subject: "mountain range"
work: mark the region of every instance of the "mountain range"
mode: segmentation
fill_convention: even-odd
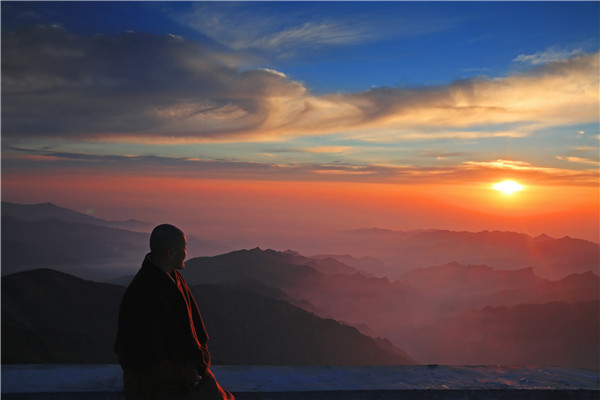
[[[481,309],[472,309],[422,328],[416,329],[404,338],[403,342],[421,362],[427,363],[477,365],[495,364],[512,365],[558,365],[570,367],[599,368],[600,340],[600,301],[593,301],[569,303],[557,302],[538,304],[522,304],[512,307],[485,307]]]
[[[277,287],[279,298],[293,299],[294,303],[321,316],[348,322],[368,335],[386,337],[399,347],[419,355],[418,360],[435,363],[435,355],[427,352],[439,339],[417,333],[429,328],[434,332],[443,334],[444,330],[437,325],[451,318],[463,318],[465,313],[492,306],[508,308],[507,314],[518,314],[523,304],[540,307],[534,310],[553,309],[548,304],[575,304],[598,301],[600,284],[599,276],[590,271],[553,281],[537,276],[531,268],[519,270],[496,270],[486,265],[463,265],[456,263],[417,269],[403,275],[401,281],[372,277],[348,269],[346,274],[323,274],[317,266],[321,259],[309,266],[302,258],[300,264],[295,264],[295,253],[256,249],[242,250],[214,257],[201,257],[188,260],[184,272],[187,282],[238,285],[243,288],[249,280],[260,283],[259,287]],[[594,335],[585,336],[587,341],[571,342],[561,334],[546,342],[541,339],[537,346],[552,353],[555,341],[561,341],[562,348],[595,348],[598,340]],[[494,353],[473,351],[461,341],[455,341],[455,355],[470,352],[472,362],[480,364],[492,362]],[[481,331],[470,332],[467,327],[479,324],[485,327],[487,314],[474,314],[479,320],[470,324],[456,323],[453,330],[459,338],[461,333],[468,337]],[[599,357],[586,358],[573,351],[571,359],[564,359],[565,363],[591,366]],[[535,332],[538,325],[535,318],[523,319],[520,328]],[[445,361],[456,364],[462,359],[449,357]],[[428,340],[413,340],[414,337],[428,337]],[[521,336],[514,334],[514,346]],[[587,332],[593,331],[593,325],[587,325]],[[522,363],[531,361],[522,357]],[[550,318],[551,312],[546,312],[546,317]]]
[[[65,222],[89,224],[145,232],[153,228],[153,224],[146,222],[133,219],[122,221],[109,221],[86,214],[77,212],[66,208],[60,207],[50,202],[35,204],[21,204],[1,201],[2,215],[9,215],[23,221],[59,220]]]
[[[494,231],[470,232],[460,232],[436,229],[412,231],[397,231],[373,228],[342,232],[327,243],[329,254],[350,254],[355,257],[374,256],[384,263],[379,265],[372,263],[367,272],[396,279],[412,269],[453,262],[468,265],[488,265],[498,269],[521,269],[531,267],[537,275],[549,279],[560,279],[574,273],[592,271],[597,274],[600,272],[600,245],[590,241],[568,237],[556,239],[545,235],[534,237],[522,233]]]
[[[339,273],[344,268],[353,268],[365,275],[371,275],[398,280],[404,274],[414,269],[455,262],[465,265],[487,265],[497,269],[512,270],[531,268],[539,277],[556,280],[572,274],[590,271],[600,274],[600,244],[576,238],[565,237],[557,239],[544,235],[533,237],[523,233],[494,231],[462,232],[434,229],[410,231],[399,231],[371,228],[341,232],[326,239],[311,248],[314,254],[327,254],[314,256],[307,261],[329,259],[330,268],[337,268]],[[122,221],[108,221],[48,203],[26,205],[2,201],[3,239],[2,265],[4,274],[46,266],[85,277],[100,278],[99,274],[104,271],[105,279],[133,273],[147,250],[147,237],[153,224],[134,220]],[[212,239],[189,236],[189,254],[194,256],[218,245]],[[82,250],[70,243],[73,239],[83,246]],[[65,268],[70,264],[82,265],[80,269]]]
[[[211,337],[209,344],[215,363],[236,364],[283,365],[364,365],[415,364],[410,357],[384,339],[374,339],[362,334],[358,330],[330,319],[323,319],[283,301],[276,300],[256,294],[214,285],[199,285],[191,287]],[[121,286],[84,280],[64,273],[48,269],[40,269],[8,275],[2,278],[2,363],[115,363],[117,359],[112,350],[116,333],[118,309],[125,288]]]
[[[46,267],[95,279],[105,279],[124,270],[134,271],[139,261],[147,251],[148,234],[86,223],[71,222],[55,219],[24,221],[8,215],[3,215],[1,223],[2,231],[2,275],[35,268]]]
[[[363,349],[359,358],[365,363],[413,362],[406,352],[420,362],[459,364],[466,362],[477,364],[508,362],[525,365],[537,361],[559,365],[591,367],[599,365],[598,330],[592,324],[599,297],[598,244],[573,238],[554,239],[544,235],[536,237],[510,232],[457,232],[433,230],[405,232],[368,229],[342,233],[334,238],[339,245],[310,258],[292,250],[253,249],[236,251],[209,257],[190,257],[183,273],[197,298],[210,330],[215,355],[222,363],[326,363],[325,359],[347,364],[359,361],[348,357],[348,345]],[[101,326],[110,327],[117,299],[130,281],[147,250],[148,234],[108,226],[46,204],[32,206],[33,216],[19,215],[23,208],[2,206],[3,339],[15,341],[3,350],[4,360],[69,360],[76,355],[88,360],[100,360],[112,344]],[[74,307],[75,297],[64,300],[73,284],[85,298],[81,283],[84,278],[107,283],[84,281],[90,293],[95,293],[97,283],[107,287],[94,297],[107,306],[86,323],[40,317],[57,315],[56,310]],[[91,337],[105,349],[100,354],[63,348],[76,348]],[[285,351],[274,342],[281,340],[293,348],[304,342],[312,350],[306,355]],[[24,271],[42,267],[55,269],[46,281],[56,286],[44,289],[39,269],[33,276]],[[18,282],[24,289],[13,292],[4,289],[5,282]],[[254,348],[245,349],[243,336],[251,331]],[[578,334],[565,329],[569,325],[578,328]],[[72,315],[83,315],[84,310],[73,309]],[[557,318],[570,323],[552,323]],[[257,325],[249,315],[257,315]],[[289,342],[279,338],[288,335]],[[374,360],[367,353],[377,354]]]

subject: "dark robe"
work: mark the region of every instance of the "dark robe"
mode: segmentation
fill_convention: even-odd
[[[189,288],[180,274],[176,271],[169,275],[157,266],[146,256],[141,268],[127,289],[121,303],[115,349],[124,372],[124,386],[126,399],[141,399],[172,398],[189,395],[194,389],[192,377],[194,370],[205,378],[199,386],[218,386],[212,374],[208,369],[210,365],[210,355],[206,346],[208,336],[196,303]],[[212,398],[224,398],[217,396],[206,396]]]

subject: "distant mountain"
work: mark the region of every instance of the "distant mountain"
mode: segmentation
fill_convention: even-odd
[[[416,269],[403,275],[401,282],[392,282],[384,278],[374,278],[359,274],[339,274],[329,275],[319,272],[301,259],[302,265],[295,264],[296,254],[257,249],[234,252],[215,257],[205,257],[188,260],[184,273],[188,281],[198,283],[206,282],[214,284],[243,285],[253,277],[256,288],[249,286],[250,290],[264,293],[268,296],[305,301],[321,316],[327,316],[350,323],[369,335],[387,337],[400,347],[427,356],[430,363],[442,363],[424,349],[439,339],[430,335],[427,340],[405,340],[410,335],[475,309],[481,309],[487,306],[516,306],[522,303],[533,303],[540,305],[550,302],[572,303],[599,299],[598,276],[590,272],[574,275],[555,281],[539,278],[531,268],[518,270],[497,270],[485,265],[463,265],[452,263],[432,267]],[[562,354],[555,363],[572,365],[575,361]],[[474,330],[468,335],[481,335],[486,326],[484,322]],[[565,333],[553,331],[557,335],[553,340],[560,342],[565,340]],[[460,364],[462,359],[446,358],[444,363]],[[519,359],[516,355],[513,361],[528,362],[528,358]],[[479,356],[477,350],[470,353],[474,359]],[[492,354],[483,352],[482,357]],[[539,318],[552,318],[548,315]],[[516,335],[514,340],[520,340]]]
[[[530,268],[519,270],[496,270],[484,265],[461,265],[456,262],[443,265],[425,268],[419,268],[401,276],[412,284],[415,288],[429,297],[428,310],[436,314],[434,319],[446,318],[451,315],[471,309],[489,306],[515,306],[521,304],[540,304],[552,302],[565,302],[569,303],[596,300],[600,298],[600,277],[592,272],[571,275],[560,280],[552,281],[538,277]]]
[[[305,300],[299,300],[291,297],[281,290],[276,288],[269,287],[256,280],[250,279],[235,284],[227,285],[221,285],[242,292],[254,293],[272,299],[284,301],[297,307],[317,315],[321,315],[325,314],[324,312]]]
[[[242,250],[214,257],[199,257],[188,260],[183,274],[188,282],[195,284],[205,283],[214,284],[238,284],[245,281],[254,280],[265,286],[278,289],[293,299],[307,302],[315,309],[320,310],[319,315],[346,321],[354,325],[365,324],[373,328],[377,327],[381,336],[385,336],[379,328],[396,325],[396,321],[382,316],[405,313],[406,307],[420,301],[422,296],[408,283],[400,282],[392,282],[386,278],[376,278],[359,273],[349,274],[327,274],[318,271],[311,261],[307,263],[305,258],[299,259],[296,254],[256,248],[251,250]],[[322,264],[323,260],[317,260],[313,262]]]
[[[89,224],[139,231],[148,231],[153,228],[153,224],[133,219],[122,221],[109,221],[61,207],[49,202],[36,204],[19,204],[2,201],[1,206],[1,210],[2,216],[11,216],[23,221],[29,221],[58,220],[66,222]]]
[[[239,364],[300,365],[355,365],[410,364],[414,363],[407,355],[383,339],[376,340],[361,334],[356,329],[331,320],[326,320],[286,303],[256,294],[212,285],[200,285],[191,288],[202,312],[211,339],[209,343],[215,363]],[[126,288],[119,286],[88,281],[50,269],[43,269],[18,273],[2,277],[2,363],[116,363],[112,348],[115,337],[119,303]]]
[[[580,239],[566,237],[555,240],[546,235],[535,237],[519,233],[494,231],[470,232],[460,232],[444,230],[397,231],[378,229],[361,229],[341,233],[331,240],[330,250],[337,253],[351,254],[355,257],[374,256],[382,260],[385,264],[381,266],[373,266],[368,272],[393,279],[397,279],[403,274],[415,268],[454,262],[466,265],[487,265],[500,269],[521,269],[531,267],[539,276],[549,279],[560,279],[571,274],[592,271],[598,275],[600,267],[600,244]]]
[[[301,281],[318,279],[325,275],[303,263],[299,264],[294,263],[294,256],[288,253],[271,250],[263,250],[259,248],[248,250],[242,250],[212,257],[199,257],[188,259],[186,263],[186,268],[182,272],[189,284],[207,283],[212,284],[232,284],[252,279],[260,282],[270,287],[283,289],[294,286]]]
[[[540,360],[565,365],[589,365],[583,356],[570,357],[568,342],[575,334],[565,330],[548,330],[539,346],[533,344],[531,353],[524,348],[526,332],[533,332],[530,340],[535,341],[536,327],[529,322],[547,326],[565,310],[572,310],[569,321],[582,332],[582,340],[597,331],[579,319],[589,317],[589,311],[580,311],[576,305],[599,300],[599,244],[572,238],[554,239],[545,235],[536,237],[510,232],[461,232],[426,230],[406,232],[370,229],[346,232],[334,238],[336,242],[325,254],[344,254],[308,257],[297,252],[254,249],[236,251],[212,257],[198,257],[187,260],[183,275],[206,307],[206,318],[212,319],[210,333],[216,341],[213,347],[216,358],[228,363],[248,363],[269,356],[272,364],[294,359],[309,363],[322,363],[322,354],[339,363],[350,363],[349,348],[330,345],[336,335],[362,351],[356,356],[371,364],[369,353],[382,363],[390,362],[390,355],[408,359],[389,342],[368,337],[385,337],[401,348],[426,358],[427,362],[459,364],[466,360],[507,360],[510,353],[515,363],[528,363],[539,350]],[[27,360],[62,360],[75,363],[78,358],[100,360],[107,350],[81,350],[90,343],[108,343],[107,334],[92,321],[83,324],[69,320],[71,315],[84,315],[85,309],[104,310],[94,302],[112,303],[95,284],[82,289],[77,278],[51,271],[45,277],[9,273],[45,267],[94,280],[108,280],[122,286],[107,285],[122,294],[148,249],[148,234],[108,226],[98,219],[48,204],[23,206],[2,203],[2,315],[4,353],[12,360],[11,345]],[[449,340],[456,340],[457,348],[463,345],[461,335],[477,344],[462,356],[459,350],[444,348],[452,346],[439,338],[449,328]],[[276,354],[257,355],[255,351],[270,342],[281,342],[291,347],[286,354],[279,346]],[[237,320],[244,324],[246,332],[258,332],[247,346],[257,346],[244,352],[236,343],[248,343],[243,331],[238,331]],[[488,326],[519,323],[524,332],[500,330],[488,334]],[[47,325],[59,309],[64,311],[66,320],[57,325]],[[557,344],[555,360],[542,355],[551,342]],[[286,321],[289,337],[285,340],[279,326],[273,324],[278,320]],[[530,319],[522,315],[527,308],[547,313]],[[326,333],[323,339],[310,335],[305,325]],[[305,344],[308,354],[293,352]],[[471,330],[460,331],[462,322]],[[331,318],[344,323],[334,323],[322,318]],[[36,342],[27,351],[27,342]],[[203,241],[188,237],[191,243]],[[509,310],[504,313],[489,310]]]
[[[117,361],[112,351],[120,301],[124,291],[122,287],[83,280],[67,274],[48,269],[40,269],[2,277],[1,281],[2,293],[2,363],[113,363]]]
[[[456,316],[416,330],[405,337],[403,341],[419,359],[427,363],[480,365],[493,364],[520,365],[555,365],[584,368],[598,368],[600,364],[600,317],[599,300],[594,301],[571,303],[556,302],[543,304],[526,304],[513,307],[489,307],[468,311]]]
[[[288,250],[282,253],[289,257],[290,262],[299,265],[305,265],[311,267],[320,272],[328,275],[345,274],[352,274],[361,273],[366,274],[366,273],[343,262],[332,256],[306,257],[297,252],[290,250]]]
[[[400,276],[399,279],[409,281],[418,289],[428,294],[436,296],[446,296],[486,294],[498,291],[532,286],[543,280],[536,276],[531,268],[516,270],[497,270],[485,265],[462,265],[455,262],[442,265],[424,268],[418,268]]]
[[[310,258],[322,260],[323,259],[332,259],[336,260],[344,265],[351,267],[355,272],[359,271],[364,274],[370,274],[366,271],[381,270],[389,268],[380,260],[375,257],[366,256],[358,258],[347,254],[343,255],[324,254],[322,255],[315,255],[310,257]]]
[[[148,248],[148,234],[84,223],[69,222],[53,219],[34,221],[24,221],[11,216],[3,216],[1,220],[2,234],[2,275],[20,271],[44,267],[49,267],[77,275],[84,275],[88,278],[104,278],[121,274],[125,271],[135,272]]]
[[[537,280],[533,285],[526,285],[518,288],[501,290],[496,292],[478,295],[479,296],[468,296],[462,295],[453,300],[448,302],[451,306],[463,309],[468,308],[479,308],[487,305],[492,306],[514,306],[520,304],[540,304],[552,302],[564,302],[568,303],[589,301],[600,299],[600,277],[590,271],[580,274],[574,274],[557,281],[551,281],[543,279]]]
[[[362,334],[356,329],[342,324],[332,319],[323,319],[283,301],[278,301],[255,294],[211,285],[199,285],[192,288],[211,337],[209,344],[217,361],[226,364],[293,365],[376,365],[411,364],[415,363],[410,357],[386,340],[380,339],[375,340]]]

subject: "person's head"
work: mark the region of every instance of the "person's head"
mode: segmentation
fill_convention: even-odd
[[[163,224],[155,227],[150,236],[150,248],[152,259],[155,263],[168,272],[177,269],[181,269],[185,268],[184,261],[186,257],[186,238],[183,232],[178,228],[172,225],[167,224]]]

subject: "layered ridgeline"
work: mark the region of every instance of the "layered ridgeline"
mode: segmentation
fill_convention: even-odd
[[[211,337],[209,344],[215,364],[277,365],[377,365],[414,364],[413,360],[386,340],[374,339],[362,334],[356,329],[332,320],[320,318],[288,303],[256,294],[213,285],[191,286]],[[13,274],[2,278],[2,363],[113,363],[117,361],[113,348],[117,325],[118,307],[126,287],[89,281],[49,269],[41,269]]]
[[[410,231],[396,231],[372,228],[342,232],[321,247],[329,254],[350,254],[356,257],[362,268],[377,275],[397,279],[403,274],[415,268],[443,264],[454,261],[461,264],[488,265],[498,269],[519,269],[531,267],[537,275],[550,279],[560,279],[574,273],[592,271],[598,274],[600,267],[600,246],[596,243],[566,236],[556,239],[543,234],[535,237],[522,233],[494,231],[470,232],[460,232],[434,229]],[[375,256],[379,262],[368,263],[366,256]],[[346,259],[347,263],[354,266],[351,260]]]
[[[331,268],[337,261],[330,259],[310,259],[290,251],[280,252],[256,249],[233,252],[215,257],[202,257],[189,260],[184,274],[189,283],[231,284],[242,289],[289,299],[298,305],[325,317],[330,317],[352,324],[368,335],[385,337],[423,363],[468,364],[530,364],[535,363],[570,366],[597,367],[599,360],[600,315],[598,311],[600,281],[598,275],[590,271],[557,280],[550,280],[539,277],[530,268],[519,270],[496,270],[488,266],[453,263],[415,270],[403,275],[400,281],[378,278],[348,269]],[[281,292],[269,292],[265,288],[278,288]]]
[[[326,326],[350,329],[361,338],[385,353],[375,361],[366,361],[373,348],[361,354],[362,363],[389,363],[389,357],[400,357],[402,363],[410,362],[400,348],[420,363],[473,364],[546,364],[583,367],[598,367],[599,357],[599,244],[572,238],[554,239],[544,235],[536,237],[510,232],[455,232],[434,230],[399,232],[370,229],[342,233],[331,239],[329,251],[323,247],[321,254],[344,254],[307,257],[296,252],[254,249],[234,251],[214,257],[190,257],[183,273],[195,292],[207,321],[217,359],[230,363],[245,362],[235,359],[236,354],[250,354],[253,363],[326,363],[316,354],[341,355],[354,352],[349,346],[361,348],[355,340],[346,339],[330,340]],[[87,279],[110,281],[122,290],[128,284],[147,250],[148,234],[108,226],[103,223],[61,219],[54,214],[47,218],[39,209],[53,209],[57,206],[37,205],[29,220],[3,206],[2,228],[3,232],[2,273],[48,266]],[[17,339],[43,331],[43,317],[31,322],[19,306],[3,314],[3,344],[8,331]],[[300,359],[275,360],[282,352],[277,343],[295,348],[310,343],[316,349],[309,361]],[[318,327],[307,320],[298,325],[296,315],[308,316],[322,322]],[[79,332],[94,335],[102,329],[79,327]],[[266,315],[262,325],[249,315]],[[106,307],[103,313],[116,319],[116,312]],[[275,339],[267,333],[288,337],[288,342]],[[3,276],[3,284],[18,276]],[[336,363],[356,363],[338,357]],[[49,292],[55,295],[66,289],[55,288]],[[13,323],[13,331],[4,329],[7,322]],[[271,305],[282,308],[280,313],[270,310]],[[35,249],[26,254],[18,250],[24,248]],[[195,238],[187,238],[190,244],[199,241]],[[58,348],[55,342],[44,349]],[[19,297],[16,303],[30,301]],[[202,253],[189,250],[190,256]],[[248,344],[248,336],[257,341]]]
[[[51,203],[28,205],[3,202],[1,207],[2,215],[2,251],[1,255],[2,275],[39,268],[51,268],[88,279],[105,280],[123,275],[128,275],[136,271],[148,250],[148,238],[154,224],[131,219],[124,221],[109,221],[60,207]],[[201,239],[189,236],[189,248],[191,252],[218,247],[209,240]]]
[[[89,278],[105,279],[127,268],[133,270],[139,263],[140,257],[147,251],[148,235],[131,229],[144,227],[146,231],[153,229],[144,223],[133,220],[122,222],[111,222],[46,203],[31,205],[24,205],[2,202],[2,252],[1,257],[2,275],[38,268],[51,268]]]

